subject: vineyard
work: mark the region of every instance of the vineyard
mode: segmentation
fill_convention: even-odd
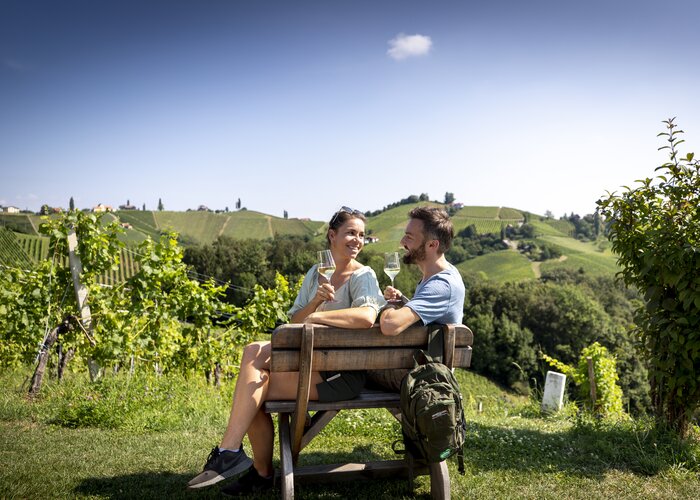
[[[0,228],[0,264],[8,267],[23,268],[31,267],[38,262],[49,258],[49,237],[33,236],[16,233]],[[124,282],[138,272],[137,255],[135,246],[127,246],[119,250],[119,269],[107,271],[98,278],[99,283],[105,285],[113,285]],[[68,255],[60,255],[57,262],[62,265],[66,265]]]
[[[23,249],[19,239],[13,231],[0,227],[0,265],[10,267],[20,267],[24,268],[32,265],[32,261],[28,256]]]
[[[33,235],[37,235],[37,227],[34,223],[33,216],[25,214],[0,214],[0,228],[3,228],[20,233]]]

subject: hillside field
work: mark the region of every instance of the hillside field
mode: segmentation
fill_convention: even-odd
[[[606,246],[600,247],[595,243],[577,241],[572,236],[574,228],[569,221],[549,219],[508,207],[491,207],[465,206],[455,212],[452,218],[457,233],[473,224],[479,233],[500,234],[501,229],[509,225],[518,226],[526,220],[536,229],[535,242],[556,247],[564,256],[560,259],[554,259],[539,263],[530,262],[526,257],[514,250],[505,250],[477,257],[459,264],[460,270],[478,273],[489,280],[508,281],[537,278],[541,273],[560,268],[576,270],[583,269],[591,275],[614,274],[618,269],[615,257]],[[323,242],[327,222],[304,219],[285,219],[250,210],[217,213],[202,211],[175,212],[169,211],[134,211],[109,212],[104,218],[105,224],[117,219],[124,227],[124,232],[120,239],[128,245],[122,256],[122,269],[113,276],[105,277],[107,283],[130,276],[134,269],[132,253],[136,245],[148,237],[155,239],[165,230],[177,232],[184,246],[213,243],[218,237],[265,239],[278,235],[306,236]],[[27,214],[1,214],[0,227],[16,235],[12,243],[9,237],[0,240],[0,264],[37,261],[48,257],[48,238],[37,235],[41,217]],[[446,208],[444,204],[432,202],[420,202],[392,208],[367,219],[367,234],[379,238],[378,242],[365,245],[367,252],[380,253],[398,250],[406,225],[408,212],[416,206],[435,206]]]

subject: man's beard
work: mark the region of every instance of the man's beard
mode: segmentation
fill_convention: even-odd
[[[419,262],[424,260],[426,256],[425,243],[424,242],[416,248],[408,251],[404,255],[402,259],[405,264],[415,264]]]

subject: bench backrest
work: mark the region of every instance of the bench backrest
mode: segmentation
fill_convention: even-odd
[[[301,371],[302,364],[310,363],[311,371],[334,370],[351,370],[409,368],[414,367],[413,354],[417,348],[426,349],[428,340],[428,333],[437,325],[425,326],[413,326],[396,336],[384,336],[377,325],[367,329],[346,329],[319,325],[297,324],[288,324],[278,327],[272,334],[272,354],[271,370],[276,372],[293,371]],[[473,335],[470,329],[463,324],[437,326],[443,330],[444,342],[443,363],[449,367],[470,367]],[[307,359],[300,355],[300,351],[308,351]]]
[[[271,370],[275,372],[299,372],[297,395],[291,426],[291,460],[295,463],[303,446],[304,430],[308,405],[312,371],[410,368],[414,366],[413,354],[417,348],[427,348],[428,334],[436,325],[411,327],[396,336],[384,336],[377,325],[367,329],[346,329],[310,324],[289,324],[278,327],[272,334],[271,343],[272,347]],[[443,363],[449,367],[469,367],[471,360],[472,331],[463,325],[436,326],[443,329]]]

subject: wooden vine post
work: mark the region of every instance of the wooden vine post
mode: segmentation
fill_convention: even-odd
[[[90,308],[87,302],[87,297],[88,291],[86,286],[81,283],[82,265],[79,255],[77,254],[78,240],[74,228],[70,226],[67,236],[69,259],[69,263],[80,316],[79,324],[92,345],[94,345],[94,341],[92,337],[92,321]],[[100,366],[92,359],[88,357],[88,367],[91,381],[95,381],[99,377],[100,371]]]
[[[591,411],[595,411],[596,405],[596,390],[595,373],[594,368],[593,361],[591,357],[586,357],[587,362],[589,379],[590,387]]]

